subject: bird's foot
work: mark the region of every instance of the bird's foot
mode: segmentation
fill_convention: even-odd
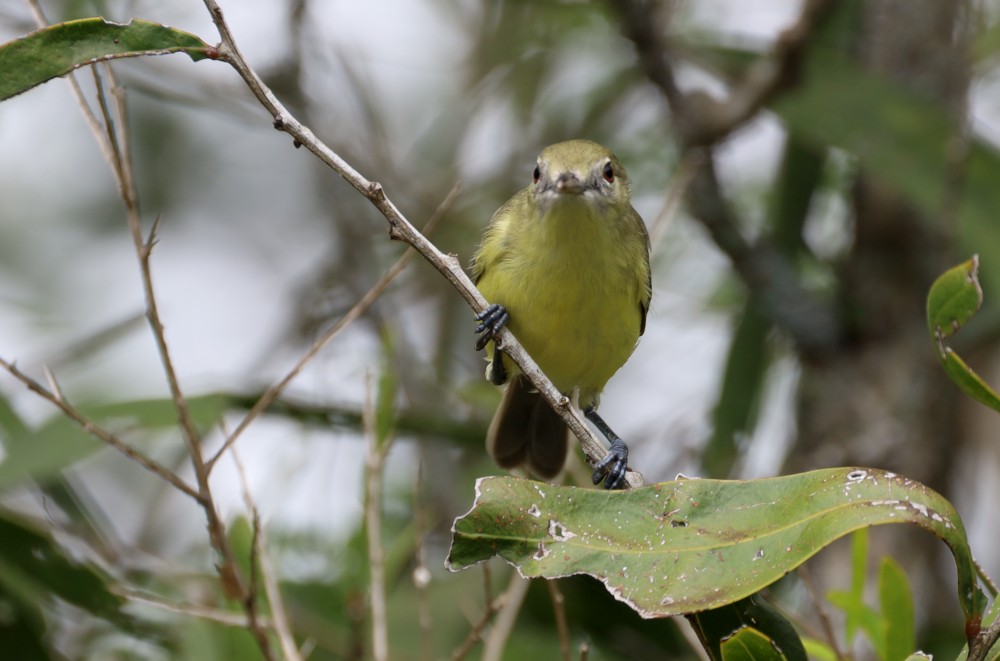
[[[603,480],[605,489],[620,489],[626,486],[625,478],[628,462],[628,449],[625,443],[619,439],[613,439],[611,443],[608,453],[597,465],[592,475],[593,484],[598,484]]]
[[[481,335],[477,338],[475,346],[477,351],[484,349],[488,342],[495,339],[496,335],[509,322],[509,315],[504,306],[497,304],[491,304],[481,313],[474,318],[481,323],[475,328],[474,332]]]
[[[595,467],[592,477],[592,481],[595,485],[604,480],[605,489],[618,489],[626,487],[625,477],[627,469],[629,452],[627,446],[604,421],[593,406],[588,406],[583,410],[584,414],[610,442],[608,453]]]

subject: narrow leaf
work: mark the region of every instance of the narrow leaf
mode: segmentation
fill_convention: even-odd
[[[929,330],[936,344],[938,355],[946,373],[961,390],[980,403],[1000,412],[1000,396],[975,373],[945,341],[959,331],[979,309],[983,299],[982,291],[978,279],[978,255],[973,258],[945,272],[932,284],[927,301],[927,318]]]
[[[866,604],[858,600],[852,592],[832,591],[827,594],[827,601],[844,612],[851,624],[846,639],[848,645],[852,644],[859,630],[864,632],[875,651],[878,658],[885,661],[885,639],[883,621],[878,612]]]
[[[24,92],[36,86],[88,64],[118,58],[185,52],[195,61],[208,57],[212,47],[193,34],[141,19],[134,19],[124,25],[99,18],[87,18],[52,25],[0,46],[0,101]]]
[[[885,629],[885,661],[904,661],[916,647],[916,640],[913,597],[907,577],[901,566],[890,557],[884,557],[880,569],[879,584],[880,608]]]
[[[684,479],[617,493],[552,485],[511,477],[494,477],[478,479],[472,510],[454,522],[452,548],[446,565],[454,572],[499,555],[527,577],[553,578],[584,573],[601,580],[615,597],[631,605],[643,618],[661,617],[710,609],[742,599],[779,579],[837,538],[862,527],[890,523],[912,522],[935,534],[952,549],[958,572],[958,595],[971,631],[977,631],[986,599],[978,587],[964,526],[952,506],[943,497],[922,485],[892,473],[873,469],[833,468],[784,477],[746,481]]]

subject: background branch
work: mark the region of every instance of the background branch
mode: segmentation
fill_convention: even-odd
[[[65,416],[76,423],[88,433],[162,479],[200,504],[202,500],[201,494],[175,473],[158,462],[130,445],[89,418],[59,395],[47,389],[43,385],[22,372],[16,365],[0,358],[0,366],[34,392],[60,409]]]
[[[804,351],[815,354],[831,351],[843,340],[845,330],[834,307],[820,300],[801,286],[791,263],[767,241],[750,242],[741,234],[740,225],[718,183],[711,148],[756,115],[773,96],[793,82],[806,43],[833,3],[828,0],[811,0],[805,4],[797,22],[781,34],[771,56],[758,59],[740,80],[733,84],[725,100],[717,101],[700,91],[684,92],[677,86],[668,44],[661,36],[665,23],[661,4],[643,0],[611,0],[611,4],[621,17],[623,34],[632,41],[647,76],[666,98],[685,155],[695,151],[698,164],[686,194],[691,214],[704,225],[721,251],[727,255],[760,308],[773,323],[787,331]]]

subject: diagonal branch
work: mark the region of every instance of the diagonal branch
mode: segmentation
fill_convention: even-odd
[[[56,387],[50,390],[24,373],[14,364],[0,358],[0,366],[34,392],[60,409],[65,416],[75,422],[88,433],[153,473],[199,503],[203,501],[198,491],[169,469],[126,443],[111,432],[105,429],[89,418],[63,398]]]
[[[809,38],[834,4],[834,0],[807,0],[796,23],[780,34],[770,56],[760,58],[751,65],[739,80],[732,84],[726,99],[717,100],[701,92],[685,93],[678,88],[670,61],[670,48],[660,34],[665,22],[662,12],[663,4],[652,0],[609,0],[619,14],[625,36],[632,41],[648,78],[662,91],[671,109],[684,149],[715,144],[754,117],[775,94],[794,83],[803,51]]]
[[[227,437],[221,448],[207,463],[207,468],[210,472],[216,463],[235,442],[250,424],[275,402],[288,385],[321,350],[326,346],[345,328],[365,312],[405,268],[412,259],[414,252],[412,248],[407,250],[350,310],[317,339],[313,343],[299,360],[279,382],[269,387],[255,403],[233,431]],[[458,197],[460,187],[457,183],[452,189],[424,227],[424,232],[429,233],[437,224]]]
[[[413,247],[453,285],[476,313],[482,312],[488,305],[454,256],[442,253],[404,217],[387,196],[379,183],[368,180],[318,138],[310,129],[299,122],[281,103],[250,66],[240,52],[216,0],[203,0],[223,40],[217,49],[216,57],[234,67],[258,100],[273,117],[274,127],[293,136],[295,146],[304,146],[319,158],[366,198],[389,221],[389,238],[404,241]],[[570,399],[557,390],[507,329],[502,329],[497,346],[521,367],[522,371],[578,438],[589,462],[595,466],[608,452],[590,430],[581,413],[571,406]],[[642,484],[641,474],[630,471],[625,478],[631,488]]]

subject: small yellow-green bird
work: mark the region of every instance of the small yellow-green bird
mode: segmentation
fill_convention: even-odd
[[[486,377],[496,385],[508,384],[487,435],[487,449],[500,467],[525,466],[539,477],[552,478],[561,471],[568,452],[568,428],[508,357],[494,350],[493,337],[505,324],[560,391],[570,397],[576,390],[583,413],[610,441],[610,452],[596,467],[592,480],[610,489],[623,487],[629,449],[596,412],[600,395],[609,378],[628,360],[644,330],[651,293],[648,235],[644,223],[630,203],[630,180],[616,156],[602,145],[584,139],[550,145],[539,155],[531,184],[517,193],[494,213],[470,268],[478,288],[491,304],[478,318],[476,350],[486,348],[490,359]]]

